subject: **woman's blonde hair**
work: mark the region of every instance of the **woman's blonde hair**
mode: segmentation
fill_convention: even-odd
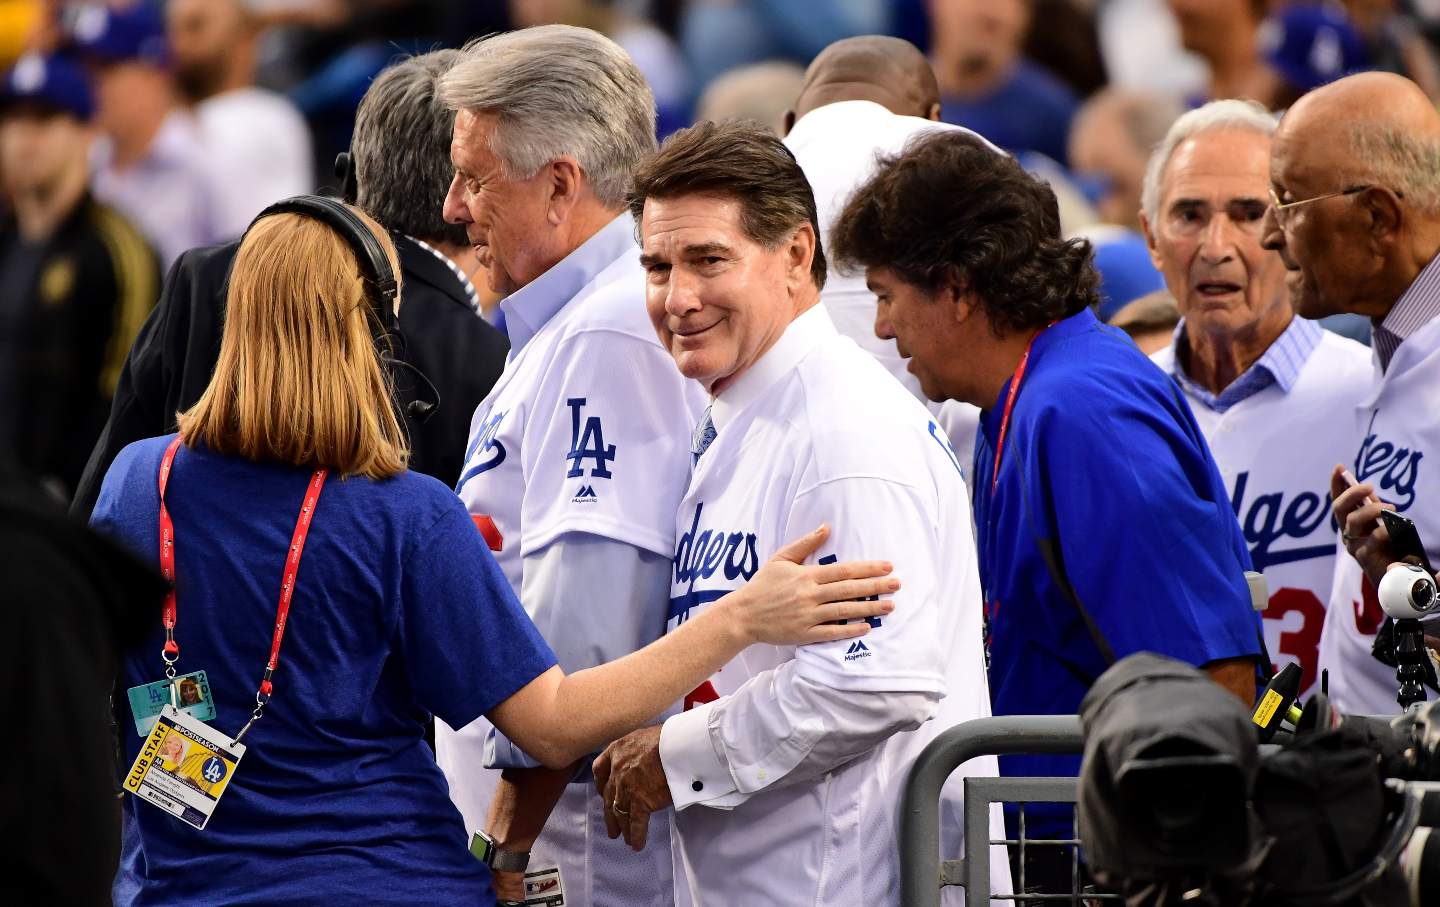
[[[191,409],[178,415],[179,429],[188,444],[247,459],[327,468],[340,474],[382,479],[405,471],[409,454],[406,436],[392,400],[392,388],[373,341],[377,320],[355,252],[331,226],[304,215],[288,213],[267,216],[253,225],[243,239],[230,275],[222,342],[215,372],[207,389]],[[396,275],[400,273],[396,252],[387,232],[370,218],[352,207],[379,241]]]

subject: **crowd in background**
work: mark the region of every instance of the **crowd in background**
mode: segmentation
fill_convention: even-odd
[[[456,4],[435,0],[113,0],[108,4],[34,0],[0,0],[0,64],[23,83],[29,61],[60,54],[79,74],[59,102],[78,128],[50,136],[54,147],[13,139],[0,161],[6,182],[0,205],[8,225],[0,235],[0,332],[9,351],[0,380],[0,448],[68,498],[103,419],[121,362],[158,290],[157,277],[187,248],[233,240],[266,203],[297,193],[339,185],[331,162],[349,145],[357,102],[378,72],[401,54],[461,45],[477,35],[554,21],[602,31],[628,51],[655,90],[660,138],[698,119],[752,118],[781,131],[808,62],[826,45],[850,35],[892,33],[927,52],[941,86],[941,119],[973,129],[1018,156],[1026,168],[1050,182],[1060,200],[1064,231],[1091,239],[1103,278],[1099,314],[1139,338],[1149,351],[1163,347],[1179,316],[1139,232],[1140,192],[1148,153],[1182,112],[1213,98],[1247,97],[1278,110],[1309,89],[1356,70],[1377,69],[1402,73],[1440,99],[1440,3],[1413,0],[780,0],[518,0]],[[55,292],[72,284],[67,267],[25,252],[41,240],[23,225],[26,185],[58,177],[29,171],[40,156],[55,166],[66,153],[83,172],[91,197],[137,230],[156,263],[131,239],[120,240],[106,301],[91,300],[81,326],[56,327]],[[1359,319],[1341,315],[1326,326],[1368,344],[1368,329]],[[480,280],[476,299],[488,313],[498,299]],[[79,268],[82,277],[105,269],[93,263]]]

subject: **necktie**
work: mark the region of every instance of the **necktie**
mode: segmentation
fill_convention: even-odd
[[[692,462],[696,462],[714,440],[717,434],[711,415],[711,407],[707,406],[703,416],[692,435]]]

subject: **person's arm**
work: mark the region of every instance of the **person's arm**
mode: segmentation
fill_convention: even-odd
[[[1094,398],[1083,405],[1056,399],[1016,443],[1033,460],[1026,465],[1026,508],[1038,538],[1057,542],[1056,558],[1072,585],[1075,598],[1116,660],[1138,651],[1152,651],[1202,668],[1215,664],[1214,676],[1239,696],[1245,691],[1232,681],[1242,663],[1253,672],[1260,647],[1260,618],[1252,606],[1244,574],[1250,567],[1248,548],[1211,455],[1183,400],[1133,398],[1108,387],[1091,392]],[[1125,552],[1123,569],[1094,554],[1097,534],[1103,534],[1107,549]]]
[[[498,729],[549,768],[565,768],[586,753],[650,721],[748,646],[759,641],[784,646],[855,639],[871,630],[861,617],[892,612],[891,603],[856,601],[864,596],[889,594],[899,587],[899,581],[886,575],[890,565],[872,561],[804,568],[798,565],[823,543],[829,532],[824,527],[782,548],[747,585],[723,597],[711,607],[644,649],[608,664],[567,675],[557,666],[549,669],[493,708],[487,715]]]
[[[1393,510],[1394,506],[1376,498],[1374,484],[1367,482],[1350,485],[1344,465],[1337,465],[1332,472],[1331,483],[1332,511],[1336,522],[1342,529],[1342,540],[1348,552],[1359,563],[1366,575],[1377,588],[1386,571],[1397,559],[1393,553],[1388,530],[1379,516],[1383,510]]]

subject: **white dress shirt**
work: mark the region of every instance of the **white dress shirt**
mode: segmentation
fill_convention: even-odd
[[[240,236],[259,212],[272,203],[296,195],[315,191],[311,139],[308,125],[293,104],[282,95],[252,87],[223,92],[196,104],[195,113],[207,154],[223,177],[218,187],[214,220],[217,231],[225,240]]]

